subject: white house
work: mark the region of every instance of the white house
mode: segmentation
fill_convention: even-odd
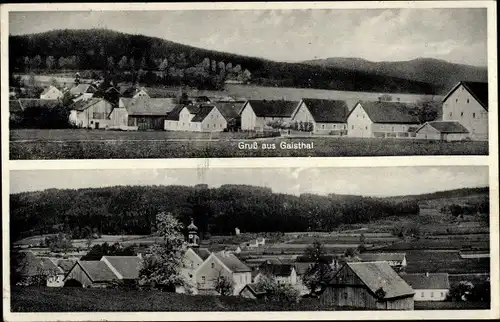
[[[60,99],[64,96],[63,92],[54,86],[50,86],[44,89],[40,96],[40,99],[44,99],[53,100]]]
[[[74,97],[74,101],[85,100],[92,98],[97,89],[96,87],[90,84],[78,84],[70,89],[69,91],[70,95]]]
[[[258,282],[262,277],[266,275],[274,277],[278,282],[283,283],[287,283],[295,286],[298,282],[297,273],[294,266],[290,264],[269,264],[265,262],[259,267],[258,274],[254,278],[254,282]]]
[[[222,111],[218,107],[217,105],[202,105],[198,106],[190,105],[174,108],[167,116],[164,125],[164,129],[168,131],[180,131],[203,132],[222,132],[228,127],[228,120]]]
[[[319,99],[305,98],[300,101],[298,106],[291,119],[291,124],[296,123],[297,125],[310,122],[313,125],[312,132],[319,134],[328,134],[341,136],[347,134],[347,117],[349,110],[345,101],[339,100]]]
[[[88,100],[81,100],[73,103],[70,107],[69,121],[73,124],[81,128],[89,128],[96,129],[107,128],[111,123],[109,116],[113,108],[111,103],[102,98],[92,98]]]
[[[412,287],[415,292],[414,299],[416,301],[444,301],[446,298],[450,288],[448,273],[435,273],[413,274],[405,274],[400,275],[406,282],[408,284]]]
[[[406,138],[415,136],[414,132],[420,123],[419,119],[410,113],[411,107],[405,104],[397,102],[388,102],[384,101],[368,102],[360,101],[354,107],[348,115],[347,120],[347,134],[349,137],[372,138]]]
[[[297,107],[298,102],[294,101],[276,100],[249,100],[244,105],[241,111],[241,126],[242,130],[257,131],[261,131],[267,129],[272,129],[271,124],[274,123],[290,124],[291,118]]]
[[[450,90],[443,100],[443,110],[442,117],[443,121],[459,121],[469,132],[469,137],[474,140],[488,140],[488,83],[480,82],[469,82],[461,81]]]
[[[364,262],[386,262],[392,267],[403,268],[407,266],[406,253],[363,253],[356,256],[359,261]]]

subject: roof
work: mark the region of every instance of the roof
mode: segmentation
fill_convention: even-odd
[[[193,251],[203,260],[207,259],[210,255],[211,253],[208,249],[204,248],[192,248]]]
[[[85,93],[89,92],[90,93],[94,92],[96,89],[93,85],[89,84],[80,84],[75,86],[70,89],[70,94],[72,95],[76,95]]]
[[[488,111],[488,82],[477,82],[461,81],[457,83],[443,99],[443,102],[447,100],[450,95],[461,85],[463,85],[476,100]]]
[[[50,85],[49,87],[45,88],[41,94],[42,95],[46,94],[47,93],[53,88],[57,90],[58,91],[60,90],[55,87],[56,86]]]
[[[106,93],[107,91],[107,93],[112,91],[113,90],[119,93],[119,90],[115,87],[112,86],[108,87],[105,91]]]
[[[244,104],[245,103],[239,102],[216,102],[215,104],[219,110],[226,120],[230,120],[239,117],[240,113],[241,110]]]
[[[242,290],[246,288],[250,290],[255,296],[261,295],[265,295],[267,292],[263,289],[261,284],[257,283],[246,284],[245,286]],[[241,294],[241,291],[240,292]]]
[[[375,123],[385,123],[408,124],[420,124],[419,118],[415,116],[410,113],[411,107],[406,104],[397,102],[375,101],[361,101],[357,103],[360,104],[371,120]],[[349,114],[350,115],[356,108],[353,108]]]
[[[361,261],[365,262],[382,261],[403,261],[406,255],[405,253],[365,253],[357,255]]]
[[[93,282],[111,281],[119,278],[111,271],[111,270],[105,262],[101,261],[79,261],[77,262],[88,275]]]
[[[431,121],[433,122],[428,122],[419,128],[417,131],[424,127],[427,124],[442,133],[469,133],[469,132],[462,124],[457,121]]]
[[[61,259],[57,261],[57,265],[65,272],[69,272],[76,262],[76,260],[62,259]]]
[[[91,106],[101,101],[101,100],[105,100],[102,98],[96,98],[94,97],[87,100],[79,100],[73,103],[70,107],[70,109],[79,111],[83,111],[90,107]]]
[[[127,111],[129,115],[144,116],[165,116],[175,108],[176,106],[174,99],[170,98],[158,98],[140,97],[135,98],[121,98],[123,104]]]
[[[105,259],[120,273],[124,279],[137,279],[139,276],[139,272],[141,263],[141,259],[137,256],[102,256],[101,261]]]
[[[50,99],[51,100],[45,99],[19,99],[15,100],[10,100],[9,103],[9,111],[12,112],[21,112],[21,111],[26,109],[27,108],[51,108],[61,103],[59,102],[61,101]]]
[[[262,267],[261,271],[270,274],[274,276],[285,277],[287,277],[291,275],[293,269],[294,269],[293,265],[287,264],[267,264],[265,263]]]
[[[197,112],[193,118],[192,118],[191,122],[202,122],[210,113],[216,107],[212,105],[205,105],[199,107]]]
[[[449,289],[450,287],[448,273],[430,273],[428,274],[401,274],[401,277],[414,289]]]
[[[296,108],[298,103],[297,101],[275,100],[250,100],[246,102],[251,105],[254,112],[257,117],[291,117]]]
[[[300,255],[296,257],[296,262],[303,262],[314,263],[316,260],[314,258],[304,255]],[[335,259],[335,257],[331,255],[323,255],[319,258],[323,261],[330,263]]]
[[[393,270],[387,262],[361,262],[359,263],[346,263],[344,267],[334,276],[330,283],[332,283],[335,278],[341,271],[347,267],[349,267],[368,288],[373,294],[377,294],[381,288],[384,292],[382,299],[387,299],[406,296],[413,296],[415,293],[413,289]]]
[[[347,117],[349,113],[349,110],[346,102],[342,100],[315,99],[310,98],[306,98],[302,100],[305,103],[315,122],[322,123],[344,123],[347,121]]]
[[[27,252],[25,256],[22,259],[19,265],[19,271],[22,275],[26,276],[30,276],[44,274],[64,273],[62,269],[57,266],[55,262],[51,258],[45,257],[36,257],[32,252]]]
[[[182,110],[185,107],[181,105],[179,105],[175,107],[167,114],[166,119],[167,120],[171,120],[178,121],[179,119],[179,115]]]
[[[314,263],[310,262],[295,262],[294,265],[297,275],[301,276],[305,274],[308,270]]]
[[[233,254],[232,254],[225,252],[217,252],[219,253],[215,253],[215,256],[226,266],[233,272],[251,272],[251,269],[241,261]]]

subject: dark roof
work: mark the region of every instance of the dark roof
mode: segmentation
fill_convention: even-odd
[[[274,276],[287,277],[291,275],[292,271],[294,268],[294,266],[289,264],[269,264],[265,263],[261,266],[260,270],[264,273],[270,274]]]
[[[101,261],[105,259],[110,263],[112,267],[116,269],[121,276],[125,279],[137,279],[139,276],[139,272],[141,263],[141,259],[137,256],[102,256]]]
[[[232,272],[251,272],[251,269],[237,258],[234,254],[232,254],[225,252],[217,252],[219,253],[215,253],[215,256],[224,263],[224,265],[228,267]]]
[[[75,86],[70,89],[70,94],[73,95],[77,95],[85,93],[92,93],[96,91],[96,87],[90,84],[80,84],[76,86]]]
[[[257,283],[253,283],[252,284],[248,284],[240,291],[240,295],[241,293],[245,288],[249,290],[254,296],[258,297],[266,294],[267,292],[263,289],[261,284]]]
[[[22,112],[23,110],[22,106],[19,100],[10,100],[9,103],[9,112],[12,113]]]
[[[149,95],[145,88],[141,87],[132,86],[130,87],[121,89],[121,96],[127,98],[131,98],[136,94],[142,90],[143,91],[147,94]]]
[[[305,274],[312,265],[314,265],[314,263],[312,262],[295,262],[294,265],[297,275],[301,276]]]
[[[179,105],[175,107],[167,114],[166,119],[167,120],[179,121],[179,115],[182,110],[185,107],[181,105]]]
[[[365,253],[357,255],[361,261],[365,262],[382,261],[403,261],[405,257],[406,253]]]
[[[424,274],[408,274],[404,273],[406,274],[401,274],[401,277],[414,289],[449,289],[450,287],[448,273],[429,273],[428,275]]]
[[[422,126],[417,130],[417,132],[427,124],[442,133],[469,133],[469,132],[462,124],[457,121],[431,121],[433,122],[428,122]]]
[[[189,112],[189,113],[193,114],[197,114],[199,112],[200,108],[200,106],[198,105],[185,105],[185,106]]]
[[[447,100],[450,95],[461,85],[463,85],[480,104],[488,111],[488,82],[477,82],[461,81],[453,87],[448,94],[444,97],[443,102]]]
[[[245,103],[237,102],[216,102],[215,104],[219,110],[226,120],[230,120],[239,117],[240,112],[244,104]]]
[[[291,117],[296,108],[298,103],[297,101],[275,100],[250,100],[246,102],[251,105],[254,112],[257,117]]]
[[[406,104],[397,102],[373,101],[360,101],[356,105],[360,104],[371,120],[375,123],[386,123],[409,124],[421,124],[418,118],[410,113],[411,107]],[[350,115],[357,108],[355,108],[348,114]]]
[[[202,122],[210,113],[216,107],[211,105],[205,105],[199,107],[197,112],[195,116],[192,118],[191,122]]]
[[[118,93],[120,93],[120,92],[116,87],[110,86],[112,87],[109,87],[104,91],[108,93],[114,90],[115,91]]]
[[[105,262],[101,261],[79,261],[76,263],[82,267],[82,268],[88,275],[93,282],[99,282],[110,281],[118,279],[118,278],[111,270]]]
[[[347,120],[347,115],[349,114],[349,110],[346,102],[342,100],[315,99],[309,98],[304,98],[302,101],[305,103],[315,122],[322,123],[345,123]]]
[[[208,249],[204,248],[192,248],[193,251],[203,260],[207,259],[210,255],[211,253]]]
[[[309,256],[303,255],[301,255],[296,257],[296,262],[315,262],[315,259]],[[323,261],[331,263],[334,259],[335,257],[331,255],[323,255],[320,257],[322,261]]]
[[[374,295],[381,289],[385,292],[383,299],[387,299],[404,296],[411,296],[415,294],[414,290],[393,270],[387,262],[361,262],[359,263],[346,263],[344,267],[334,276],[330,283],[334,282],[335,278],[341,271],[347,267],[349,267],[368,288]]]
[[[94,97],[87,100],[82,99],[75,102],[70,106],[70,109],[79,111],[83,111],[95,104],[100,102],[102,100],[106,100],[102,98],[94,98]]]
[[[140,97],[135,98],[121,98],[124,106],[126,108],[129,115],[142,116],[165,116],[175,108],[176,106],[174,99],[170,98],[158,98]]]

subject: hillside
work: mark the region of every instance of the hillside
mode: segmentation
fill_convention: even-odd
[[[56,30],[42,33],[9,37],[10,72],[32,72],[41,73],[49,71],[70,70],[110,70],[118,80],[137,81],[153,84],[178,85],[190,85],[199,88],[220,88],[226,79],[243,80],[257,85],[286,87],[326,89],[352,91],[435,94],[436,88],[428,83],[406,79],[398,75],[388,76],[360,70],[347,69],[337,66],[319,66],[311,64],[285,63],[192,47],[158,38],[127,34],[102,29],[89,30]]]
[[[487,81],[487,68],[460,64],[451,63],[443,60],[424,58],[420,58],[408,61],[388,62],[374,62],[358,58],[326,58],[306,61],[303,63],[318,66],[340,67],[355,71],[360,71],[379,75],[400,77],[415,81],[428,83],[434,85],[438,91],[438,94],[444,94],[456,84],[460,81]]]

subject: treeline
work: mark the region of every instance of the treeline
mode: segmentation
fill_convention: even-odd
[[[95,189],[61,190],[53,189],[37,192],[22,193],[10,195],[10,224],[13,241],[31,235],[62,232],[76,236],[81,236],[83,227],[102,234],[149,234],[154,232],[155,217],[158,212],[170,212],[185,224],[193,217],[202,234],[233,234],[236,226],[243,232],[331,231],[341,224],[361,223],[386,217],[419,214],[419,205],[415,202],[393,202],[375,198],[353,196],[331,197],[308,194],[297,196],[275,193],[266,188],[234,185],[228,185],[217,188],[212,188],[177,186],[121,186]]]
[[[406,196],[388,197],[387,200],[399,201],[404,200],[413,200],[417,201],[438,199],[449,198],[458,198],[467,196],[484,194],[489,199],[489,187],[477,187],[475,188],[463,188],[436,192],[416,195]]]
[[[435,88],[427,83],[412,81],[401,78],[377,75],[361,71],[294,63],[284,63],[197,48],[172,42],[158,38],[127,34],[100,29],[90,30],[57,30],[36,34],[9,37],[10,70],[16,72],[47,70],[113,70],[122,81],[130,81],[141,80],[146,83],[189,85],[201,88],[220,88],[228,78],[244,82],[250,81],[255,84],[269,86],[333,89],[338,90],[399,92],[429,94],[435,94]]]

